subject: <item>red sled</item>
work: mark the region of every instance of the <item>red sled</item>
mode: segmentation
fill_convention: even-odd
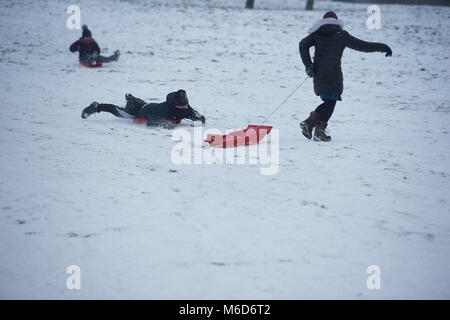
[[[253,125],[249,125],[246,129],[233,132],[225,135],[213,134],[208,134],[205,142],[209,142],[210,146],[227,148],[231,147],[235,147],[253,145],[258,144],[266,135],[270,133],[272,126]]]
[[[80,60],[80,62],[79,60],[80,65],[90,68],[96,68],[101,67],[103,66],[103,62],[97,62],[94,64],[90,64]]]
[[[139,118],[133,118],[133,122],[136,124],[145,124],[147,123],[147,119]],[[182,121],[180,120],[171,120],[174,124],[178,124]]]
[[[133,123],[138,124],[145,124],[147,121],[147,119],[139,118],[133,118]]]

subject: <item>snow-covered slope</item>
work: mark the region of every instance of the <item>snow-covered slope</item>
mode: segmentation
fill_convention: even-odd
[[[246,10],[202,1],[178,1],[176,6],[147,1],[79,1],[82,23],[87,23],[105,53],[122,50],[120,61],[94,70],[80,67],[67,47],[80,36],[80,31],[66,29],[66,1],[0,2],[0,89],[2,105],[0,124],[0,298],[160,298],[227,299],[372,298],[450,298],[450,250],[449,87],[450,7],[381,6],[382,30],[366,29],[366,5],[318,1],[313,13],[291,5],[287,11],[264,0],[266,9]],[[268,122],[279,130],[280,165],[278,174],[263,176],[258,165],[174,165],[171,160],[173,143],[170,130],[146,128],[107,114],[94,115],[85,121],[80,118],[81,109],[94,100],[123,105],[125,92],[153,101],[162,100],[169,91],[186,88],[192,105],[207,117],[207,128],[243,128],[252,123],[258,124],[306,77],[298,53],[298,41],[306,35],[307,28],[328,9],[335,10],[349,32],[368,41],[387,42],[394,51],[392,59],[378,53],[365,54],[346,49],[343,60],[345,91],[330,122],[332,143],[315,143],[302,137],[298,124],[320,101],[312,92],[312,83],[309,79]],[[66,289],[66,269],[70,264],[81,267],[81,290]],[[381,270],[381,290],[367,290],[367,266],[378,265]],[[180,127],[193,131],[187,120]]]

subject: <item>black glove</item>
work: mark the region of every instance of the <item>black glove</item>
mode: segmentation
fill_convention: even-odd
[[[388,45],[384,45],[384,47],[381,52],[386,53],[385,56],[388,57],[392,56],[392,51],[390,47]]]
[[[196,121],[201,121],[203,125],[204,123],[205,125],[205,117],[198,112],[196,111],[195,110],[193,116],[190,117],[191,120]]]
[[[307,76],[311,78],[314,77],[314,72],[313,67],[306,67],[306,72]]]

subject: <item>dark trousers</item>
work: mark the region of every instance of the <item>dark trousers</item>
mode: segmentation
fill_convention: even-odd
[[[319,118],[321,121],[328,122],[328,121],[333,113],[336,104],[336,100],[329,100],[327,99],[314,110],[319,114]]]
[[[139,114],[142,108],[146,103],[144,100],[131,96],[127,99],[127,103],[125,108],[121,108],[115,105],[111,104],[99,104],[97,107],[97,112],[107,112],[111,113],[116,116],[122,118],[132,118],[139,117]]]
[[[103,62],[108,63],[106,62],[116,61],[116,55],[114,54],[108,57],[100,55],[97,57],[97,61],[99,62]]]
[[[139,98],[133,97],[135,96],[131,96],[127,99],[126,110],[130,113],[138,117],[141,110],[144,105],[147,104],[145,101]]]
[[[129,118],[129,119],[137,117],[137,114],[131,114],[134,113],[124,108],[121,108],[115,105],[111,104],[98,104],[97,108],[97,112],[108,112],[116,116],[116,117],[125,118]]]
[[[114,54],[108,57],[99,55],[95,58],[92,54],[86,54],[84,55],[79,57],[79,60],[83,61],[83,62],[91,64],[95,64],[97,62],[103,62],[105,63],[115,61],[117,57],[116,58],[116,54]]]

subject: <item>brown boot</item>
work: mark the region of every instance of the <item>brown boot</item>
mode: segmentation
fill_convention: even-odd
[[[314,134],[314,141],[322,141],[327,142],[331,140],[331,136],[327,135],[325,132],[325,130],[327,126],[327,122],[321,121],[317,121],[316,124]]]
[[[300,123],[300,126],[302,130],[302,133],[306,138],[311,139],[312,137],[312,131],[316,123],[319,119],[318,117],[318,113],[316,111],[312,111],[309,117]]]

